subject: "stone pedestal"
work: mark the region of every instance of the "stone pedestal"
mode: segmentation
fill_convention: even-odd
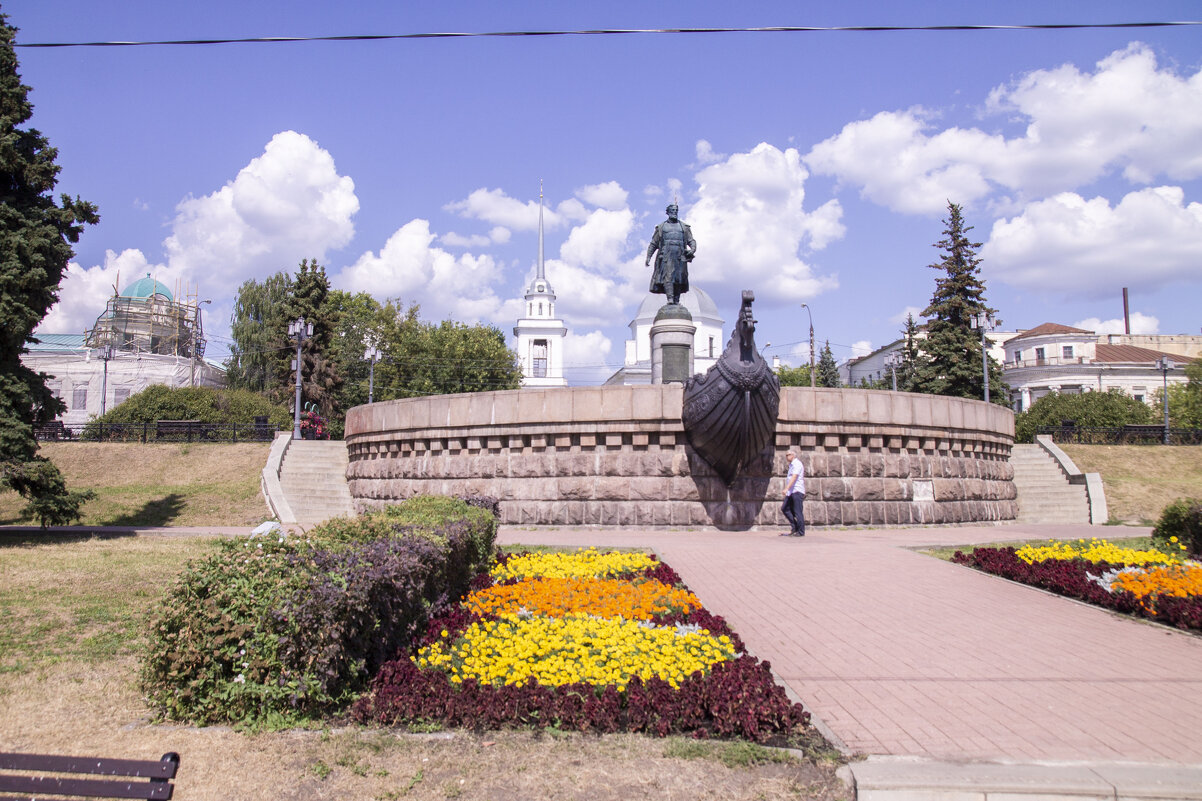
[[[682,304],[667,304],[659,310],[650,331],[652,384],[684,383],[694,373],[693,347],[696,331],[696,327],[688,310]]]

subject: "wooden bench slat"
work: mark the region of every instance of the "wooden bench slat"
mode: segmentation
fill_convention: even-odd
[[[78,797],[136,799],[171,799],[174,788],[172,784],[165,782],[129,782],[98,779],[82,779],[24,776],[0,776],[0,791],[40,794],[50,794],[71,795]]]
[[[70,773],[84,773],[94,775],[112,775],[166,779],[174,778],[178,768],[178,762],[170,759],[154,760],[137,760],[13,753],[0,753],[0,769]]]

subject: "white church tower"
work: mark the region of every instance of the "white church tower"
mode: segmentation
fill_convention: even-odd
[[[556,318],[554,307],[556,296],[545,276],[543,217],[543,195],[540,181],[540,197],[537,274],[525,293],[525,316],[518,319],[513,330],[517,341],[516,349],[519,355],[523,374],[522,384],[526,387],[551,387],[566,386],[563,370],[563,345],[568,331],[562,320]]]

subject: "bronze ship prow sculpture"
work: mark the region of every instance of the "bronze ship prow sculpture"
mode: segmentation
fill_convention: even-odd
[[[778,378],[756,349],[754,339],[755,321],[752,314],[753,292],[744,289],[737,324],[720,358],[704,375],[696,374],[686,382],[683,397],[682,420],[687,437],[694,450],[710,465],[729,487],[746,465],[761,454],[773,439],[778,416],[780,388]]]

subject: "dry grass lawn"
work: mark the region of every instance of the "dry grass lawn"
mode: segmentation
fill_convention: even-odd
[[[1101,473],[1111,522],[1142,525],[1154,525],[1164,507],[1176,499],[1186,497],[1202,498],[1202,446],[1152,446],[1060,445],[1082,471]]]
[[[252,526],[270,518],[260,490],[260,477],[271,443],[205,444],[74,443],[43,443],[39,452],[55,463],[63,473],[71,489],[92,489],[97,496],[83,508],[83,523],[89,525],[158,526]],[[0,525],[22,524],[19,514],[25,502],[14,492],[0,492]]]
[[[136,686],[138,645],[146,611],[188,559],[205,555],[215,540],[195,537],[132,537],[79,540],[0,537],[0,750],[153,759],[170,750],[182,754],[175,798],[185,801],[284,799],[406,799],[638,801],[642,799],[816,799],[832,801],[849,797],[830,760],[805,758],[744,743],[707,743],[682,738],[652,739],[631,735],[593,736],[559,733],[449,731],[425,734],[337,725],[327,729],[245,734],[222,727],[199,728],[153,722]]]

